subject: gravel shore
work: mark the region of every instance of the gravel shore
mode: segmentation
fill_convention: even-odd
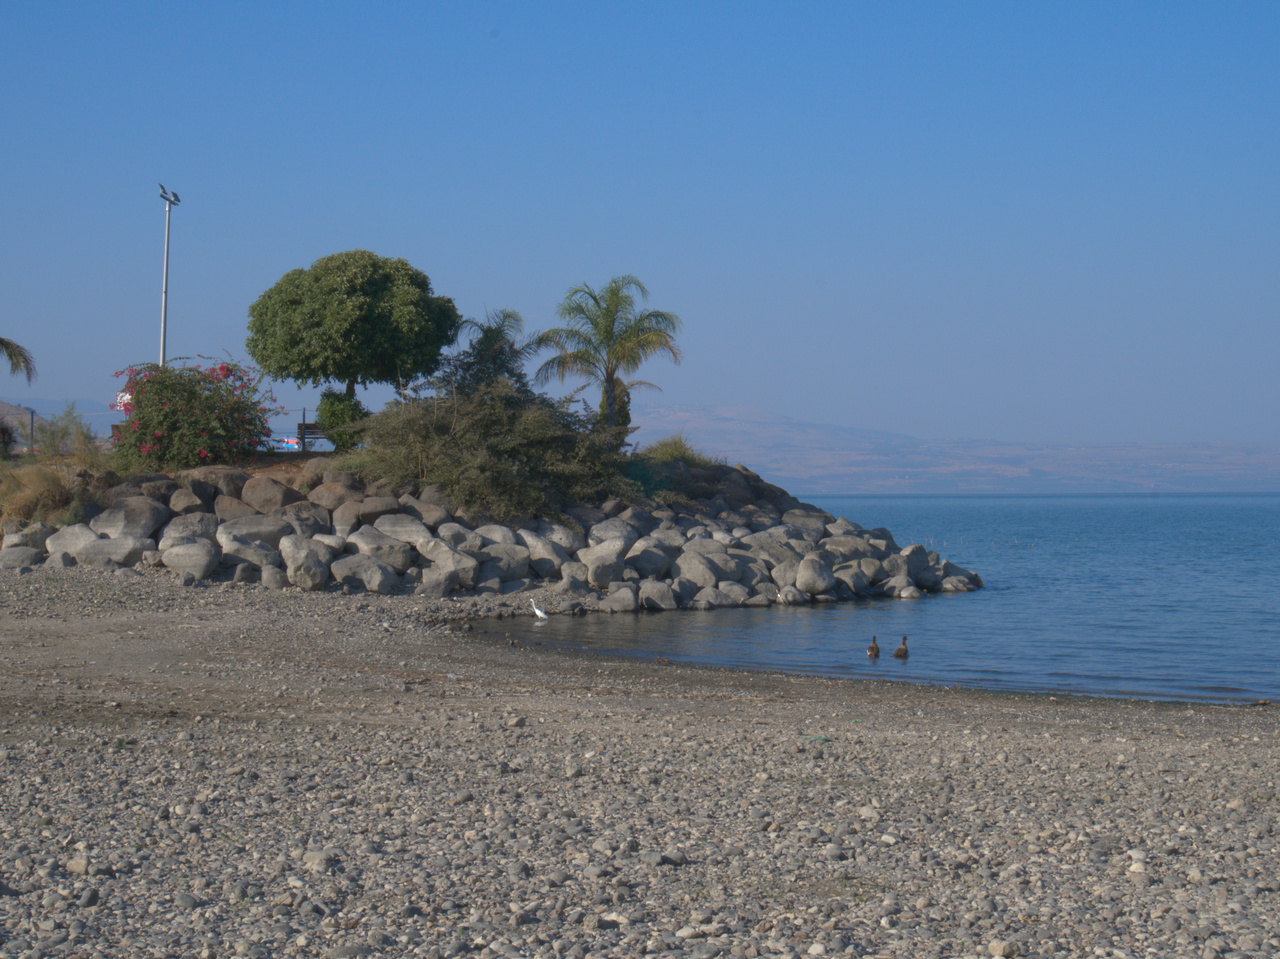
[[[38,569],[0,572],[0,956],[138,957],[323,956],[1073,956],[1272,956],[1280,954],[1276,710],[1016,695],[694,668],[586,657],[508,644],[499,621],[463,617],[516,613],[519,607],[360,594],[277,592],[236,584],[179,587],[167,574]]]

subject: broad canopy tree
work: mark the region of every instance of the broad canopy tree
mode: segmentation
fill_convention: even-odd
[[[428,277],[405,260],[381,257],[364,249],[324,256],[309,268],[289,271],[249,308],[247,352],[265,373],[275,378],[316,385],[328,382],[343,384],[348,397],[355,398],[355,386],[383,382],[401,387],[433,373],[439,365],[441,350],[455,340],[462,319],[451,298],[434,295]]]
[[[646,359],[663,353],[678,365],[682,356],[673,336],[682,328],[680,318],[672,313],[648,309],[638,310],[633,290],[645,301],[648,297],[647,290],[635,276],[625,275],[611,279],[599,292],[586,284],[570,289],[558,310],[558,315],[567,325],[540,333],[534,340],[539,349],[552,348],[558,352],[540,367],[535,376],[535,383],[545,383],[553,377],[563,380],[570,376],[581,377],[601,388],[603,424],[611,429],[622,424],[620,414],[625,403],[629,423],[629,393],[634,388],[657,388],[654,384],[638,380],[625,381],[622,376],[635,372]]]

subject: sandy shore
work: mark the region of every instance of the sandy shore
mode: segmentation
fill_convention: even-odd
[[[1276,710],[976,693],[887,683],[863,683],[587,658],[507,644],[500,621],[465,626],[466,603],[364,595],[276,593],[246,586],[177,587],[169,577],[74,570],[0,571],[0,956],[435,956],[826,955],[1255,956],[1280,954]]]

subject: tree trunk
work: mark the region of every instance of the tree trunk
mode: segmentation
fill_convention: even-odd
[[[355,391],[357,380],[357,378],[353,376],[347,381],[346,388],[346,395],[348,399],[355,399]]]
[[[605,378],[604,389],[605,413],[605,424],[607,428],[612,429],[616,424],[616,402],[615,379],[611,375]]]

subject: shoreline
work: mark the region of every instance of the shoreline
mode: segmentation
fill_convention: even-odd
[[[441,623],[423,602],[384,597],[276,593],[243,587],[182,589],[158,577],[61,571],[0,576],[0,957],[70,953],[89,956],[573,956],[901,956],[1254,955],[1280,952],[1280,806],[1276,798],[1280,717],[1275,710],[1024,694],[630,661],[511,645],[465,622]]]

